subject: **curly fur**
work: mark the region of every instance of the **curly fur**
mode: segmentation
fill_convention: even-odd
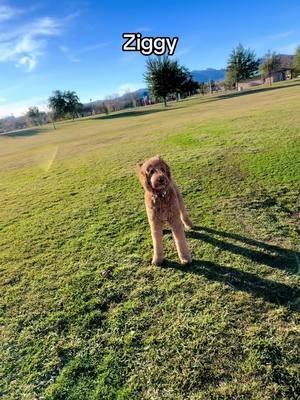
[[[159,156],[155,156],[140,164],[139,175],[140,179],[145,191],[145,204],[152,235],[154,252],[152,262],[155,266],[162,264],[164,258],[163,251],[163,227],[167,222],[171,227],[177,250],[181,263],[184,264],[191,262],[191,256],[188,248],[184,231],[184,228],[189,229],[193,226],[185,208],[182,196],[171,176],[170,168],[164,160]]]

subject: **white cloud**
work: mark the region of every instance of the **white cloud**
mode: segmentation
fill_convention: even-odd
[[[22,12],[18,9],[17,8],[11,7],[7,5],[0,5],[0,21],[6,21],[12,19]]]
[[[80,55],[88,52],[93,51],[109,46],[112,42],[102,42],[91,45],[90,45],[77,50],[73,51],[69,48],[68,47],[63,45],[58,48],[67,56],[70,61],[76,63],[81,61],[79,57]]]
[[[15,116],[19,116],[25,114],[28,110],[29,107],[33,106],[33,105],[38,107],[39,109],[43,111],[47,110],[47,105],[44,99],[40,97],[35,97],[30,99],[14,102],[8,102],[4,105],[0,105],[0,118],[1,118],[14,114]]]
[[[268,50],[276,50],[277,52],[288,53],[295,52],[291,48],[295,43],[286,44],[287,38],[293,36],[294,38],[290,40],[296,40],[296,30],[288,30],[290,31],[285,31],[267,35],[256,39],[256,40],[248,44],[251,48],[255,48],[258,53],[262,54]]]
[[[112,42],[101,42],[96,44],[87,46],[80,49],[76,51],[76,54],[80,54],[95,50],[109,46]]]
[[[7,27],[0,27],[0,63],[10,62],[14,62],[17,67],[24,67],[27,72],[33,71],[37,64],[39,57],[43,55],[47,45],[47,40],[51,37],[60,35],[67,22],[78,16],[78,12],[74,14],[71,14],[61,19],[54,18],[47,16],[41,17],[28,23],[9,29]],[[0,20],[5,18],[6,20],[14,18],[19,13],[24,12],[21,10],[17,10],[7,6],[0,6]]]
[[[120,96],[124,95],[124,94],[129,92],[133,92],[141,88],[141,85],[133,83],[126,83],[121,85],[120,85],[117,91]]]
[[[35,55],[30,55],[32,56],[24,56],[20,59],[16,65],[19,66],[25,66],[28,72],[32,71],[35,68],[37,60]]]

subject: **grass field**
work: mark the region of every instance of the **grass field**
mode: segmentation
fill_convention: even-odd
[[[119,113],[60,123],[55,131],[49,126],[0,137],[1,333],[2,399],[97,400],[127,399],[176,400],[255,399],[298,399],[300,387],[299,374],[299,282],[300,260],[299,222],[300,200],[300,81],[287,83],[239,94],[190,99],[169,105],[166,110],[160,105]],[[166,264],[162,267],[151,267],[152,245],[143,202],[143,192],[136,175],[136,162],[160,153],[170,164],[195,226],[187,235],[194,259],[192,265],[183,267],[179,264],[170,232],[165,231]]]

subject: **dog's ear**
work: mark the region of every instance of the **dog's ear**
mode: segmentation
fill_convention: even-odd
[[[143,166],[144,162],[143,161],[139,161],[136,165],[136,171],[138,176],[140,180],[144,187],[145,175],[145,170],[144,172]]]
[[[138,175],[140,176],[142,173],[142,167],[144,163],[143,161],[138,161],[136,165],[136,170]]]
[[[151,186],[148,180],[145,169],[143,168],[144,164],[144,162],[140,162],[137,164],[138,172],[138,176],[141,183],[145,190],[150,191],[152,190]]]
[[[144,162],[143,160],[139,160],[136,165],[138,167],[136,168],[140,168],[139,169],[143,166]]]

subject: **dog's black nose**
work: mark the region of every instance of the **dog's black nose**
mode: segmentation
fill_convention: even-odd
[[[165,179],[163,175],[159,176],[158,180],[159,182],[160,183],[164,183]]]

